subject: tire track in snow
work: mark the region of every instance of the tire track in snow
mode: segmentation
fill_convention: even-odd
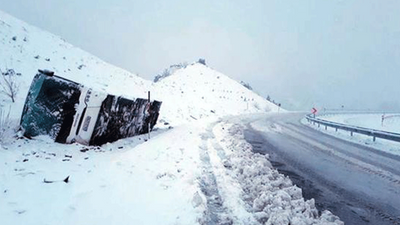
[[[232,220],[229,218],[227,210],[223,205],[223,201],[219,192],[217,180],[213,170],[213,167],[211,163],[209,154],[208,143],[213,137],[212,133],[209,130],[207,133],[203,133],[201,137],[202,141],[200,154],[200,158],[202,162],[203,171],[202,176],[200,182],[200,188],[202,192],[205,196],[207,201],[206,205],[207,207],[203,218],[200,222],[201,224],[214,225],[229,225],[233,224]]]

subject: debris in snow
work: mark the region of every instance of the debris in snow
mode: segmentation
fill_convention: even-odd
[[[26,210],[16,210],[14,211],[18,214],[22,214],[26,212]]]
[[[67,176],[65,179],[61,180],[47,180],[44,178],[43,182],[46,183],[52,183],[61,182],[68,183],[69,181],[69,177],[71,176]]]
[[[69,177],[71,176],[67,176],[63,181],[63,182],[68,183],[69,181]]]
[[[80,152],[84,152],[82,153],[89,151],[89,148],[84,148],[80,150]]]
[[[162,174],[158,174],[156,177],[156,179],[159,179],[167,175],[168,174],[164,173]]]
[[[49,181],[45,179],[42,181],[45,183],[53,183],[55,181]]]

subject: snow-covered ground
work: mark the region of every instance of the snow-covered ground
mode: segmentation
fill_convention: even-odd
[[[0,176],[0,188],[1,192],[0,211],[1,224],[135,224],[194,224],[205,208],[200,205],[193,208],[192,200],[198,190],[196,178],[200,175],[198,151],[196,147],[195,128],[182,127],[167,132],[159,130],[152,141],[144,142],[144,137],[130,138],[99,147],[87,147],[79,145],[68,145],[58,144],[46,137],[40,137],[34,140],[20,139],[1,151]],[[64,184],[63,180],[69,175],[69,182]],[[56,182],[46,183],[43,180]]]
[[[290,180],[277,172],[268,161],[268,157],[251,153],[251,146],[243,140],[241,126],[222,119],[229,115],[238,115],[252,113],[266,113],[279,110],[276,106],[224,75],[202,64],[193,63],[157,83],[153,83],[107,63],[67,43],[58,37],[31,26],[0,11],[0,70],[13,69],[20,74],[15,77],[20,89],[14,104],[7,96],[0,95],[0,109],[7,114],[10,108],[10,119],[0,119],[1,128],[6,130],[6,135],[0,137],[0,224],[211,224],[317,224],[342,224],[336,217],[325,211],[320,217],[312,201],[304,201],[299,188],[293,186]],[[153,98],[163,101],[159,122],[150,139],[145,135],[125,139],[97,147],[88,147],[77,144],[67,145],[55,143],[44,135],[32,139],[16,138],[12,130],[18,123],[30,82],[38,69],[49,69],[64,77],[114,94],[132,97],[146,97],[147,91],[151,91]],[[11,121],[10,127],[4,125]],[[68,177],[68,182],[62,181]]]
[[[400,133],[400,117],[397,116],[400,114],[385,114],[385,118],[382,126],[382,114],[360,114],[362,113],[354,114],[347,113],[345,114],[332,114],[320,116],[318,118],[334,122],[356,126],[373,129],[380,130],[397,133]],[[355,133],[351,137],[350,132],[341,130],[336,131],[335,129],[328,127],[326,131],[324,126],[319,127],[315,125],[310,124],[304,118],[302,122],[307,125],[311,127],[327,134],[331,135],[356,143],[368,146],[376,149],[382,151],[397,155],[400,155],[400,143],[392,141],[377,138],[374,142],[372,137],[361,134]]]
[[[218,122],[204,121],[167,130],[160,129],[153,133],[153,137],[148,141],[144,141],[147,135],[134,137],[97,147],[89,147],[78,145],[65,145],[55,143],[45,135],[32,140],[23,139],[15,140],[1,149],[0,182],[0,216],[3,224],[119,224],[123,223],[142,224],[222,224],[296,224],[343,224],[340,220],[328,212],[324,212],[319,217],[313,200],[305,201],[302,197],[301,189],[294,187],[290,179],[278,173],[270,164],[267,156],[251,153],[251,146],[243,139],[243,129],[240,125],[222,121]],[[69,183],[61,181],[69,176]]]

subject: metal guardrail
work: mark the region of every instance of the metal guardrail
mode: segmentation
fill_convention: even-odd
[[[318,118],[314,118],[313,116],[307,114],[306,118],[309,123],[318,124],[318,126],[322,125],[325,126],[325,130],[327,130],[327,127],[331,127],[336,129],[336,132],[338,129],[342,130],[349,131],[352,137],[353,133],[357,133],[367,135],[373,137],[373,141],[375,141],[377,137],[378,138],[389,140],[393,141],[400,142],[400,134],[398,133],[389,132],[378,130],[365,128],[356,126],[343,124],[329,121]]]

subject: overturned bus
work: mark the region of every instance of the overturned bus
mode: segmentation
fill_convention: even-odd
[[[146,133],[151,131],[156,123],[158,118],[161,102],[138,98],[133,100],[108,94],[100,91],[93,90],[73,81],[57,76],[53,72],[39,70],[39,72],[34,78],[31,85],[26,99],[21,118],[21,127],[25,136],[30,137],[41,135],[50,135],[56,142],[63,143],[72,143],[77,142],[86,145],[100,145],[120,139]]]

